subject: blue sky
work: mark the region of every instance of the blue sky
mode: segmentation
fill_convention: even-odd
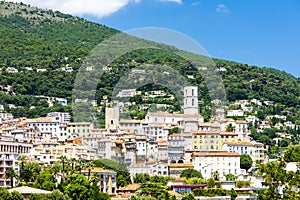
[[[192,38],[205,48],[212,57],[236,61],[252,65],[272,67],[280,69],[300,77],[300,0],[108,0],[92,0],[80,1],[85,3],[76,7],[62,5],[61,0],[23,0],[23,2],[39,6],[59,10],[80,16],[92,21],[99,23],[124,31],[137,28],[146,27],[160,27],[172,29],[180,32]],[[73,4],[77,2],[81,0],[65,0]],[[113,3],[115,5],[107,5]]]

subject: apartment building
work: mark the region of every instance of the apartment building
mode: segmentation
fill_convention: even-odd
[[[184,147],[185,141],[183,135],[179,134],[173,134],[168,137],[168,163],[184,163],[184,151],[185,145]]]
[[[82,173],[82,174],[87,177],[90,176],[88,175],[93,176],[97,175],[99,179],[98,183],[96,184],[99,186],[100,192],[102,192],[112,196],[112,195],[116,195],[117,186],[116,183],[116,178],[117,174],[115,171],[101,168],[93,168],[89,171],[90,170],[84,170]]]
[[[198,133],[194,133],[192,139],[192,148],[195,150],[202,150],[206,151],[211,150],[221,150],[224,142],[238,142],[238,134],[234,133],[223,132],[203,131],[199,131]]]
[[[32,148],[32,144],[26,143],[15,142],[12,140],[10,141],[0,141],[0,187],[10,187],[11,185],[10,179],[5,179],[5,174],[7,170],[12,169],[16,170],[17,172],[19,169],[18,162],[17,160],[20,154],[24,154],[29,153],[31,148]],[[18,184],[18,180],[14,179],[14,186]]]
[[[238,175],[240,172],[240,154],[235,152],[219,151],[196,151],[192,153],[192,161],[194,168],[195,169],[199,171],[202,175],[204,179],[207,179],[212,178],[214,173],[218,172],[219,175],[221,180],[225,179],[227,174],[231,174]]]
[[[69,144],[64,144],[64,145],[54,142],[44,142],[42,144],[31,149],[32,150],[25,155],[29,158],[30,158],[34,159],[42,165],[48,166],[53,164],[58,161],[59,161],[59,157],[64,156],[68,158],[72,158],[86,160],[90,161],[91,160],[98,159],[99,157],[96,150],[81,145]]]
[[[236,152],[240,154],[246,154],[250,156],[252,158],[253,162],[254,163],[258,162],[260,163],[264,163],[265,159],[264,149],[264,145],[261,143],[259,143],[254,141],[252,142],[225,142],[223,145],[223,150],[225,150],[231,152]]]
[[[85,137],[91,133],[91,131],[94,127],[92,122],[70,122],[72,123],[68,123],[67,126],[66,131],[67,135],[69,138],[73,136],[71,135],[76,135],[81,137]]]

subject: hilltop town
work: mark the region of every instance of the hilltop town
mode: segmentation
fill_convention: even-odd
[[[274,160],[273,149],[277,147],[277,159],[283,156],[286,148],[292,141],[294,131],[299,132],[299,126],[287,120],[286,116],[270,115],[262,119],[256,109],[265,106],[273,106],[273,102],[267,101],[263,102],[255,99],[237,101],[231,105],[218,108],[213,118],[208,122],[204,122],[204,118],[199,114],[198,101],[198,88],[194,86],[184,87],[184,102],[182,114],[173,114],[161,111],[155,112],[148,112],[143,119],[119,119],[123,104],[113,103],[107,103],[105,113],[105,128],[101,129],[95,127],[92,122],[71,122],[70,113],[55,112],[48,113],[47,117],[30,119],[24,118],[14,118],[10,113],[0,113],[1,155],[0,169],[1,173],[0,182],[1,187],[18,186],[20,179],[15,178],[11,180],[6,178],[5,174],[12,169],[20,173],[20,159],[36,163],[41,167],[49,167],[62,162],[62,157],[73,162],[81,160],[84,166],[95,160],[108,159],[125,164],[130,174],[131,181],[134,182],[140,175],[171,177],[173,181],[169,181],[170,187],[179,194],[183,192],[191,191],[196,188],[207,188],[207,180],[215,179],[217,173],[217,179],[223,188],[230,190],[254,192],[265,188],[263,174],[256,173],[260,166]],[[94,172],[102,174],[108,178],[99,182],[100,191],[114,197],[130,197],[135,194],[140,186],[136,185],[136,189],[128,191],[125,187],[134,187],[124,185],[122,189],[117,183],[115,171],[98,168],[91,168]],[[187,184],[182,177],[183,171],[194,170],[201,174],[202,184]],[[290,163],[286,166],[291,170],[297,169],[297,163]],[[244,189],[239,189],[238,183],[245,183]],[[60,181],[62,174],[55,177]],[[275,131],[273,136],[266,134],[270,134]]]

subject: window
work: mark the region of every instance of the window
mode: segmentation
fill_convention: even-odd
[[[192,106],[194,106],[194,99],[192,99]]]
[[[111,121],[111,125],[115,124],[114,123],[112,119]]]
[[[192,96],[194,96],[194,89],[192,89]]]

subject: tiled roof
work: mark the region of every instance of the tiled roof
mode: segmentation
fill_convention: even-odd
[[[22,194],[48,194],[52,192],[44,190],[29,187],[27,186],[22,186],[20,187],[14,188],[7,190],[10,192],[18,192]]]
[[[151,113],[150,111],[149,115],[151,116],[155,116],[170,117],[202,117],[201,115],[197,114],[174,114],[161,112]]]
[[[92,168],[90,172],[93,173],[101,172],[112,173],[117,173],[115,171],[107,169],[99,168]],[[90,170],[84,170],[84,172],[88,172]]]
[[[239,153],[235,152],[219,151],[200,151],[198,152],[193,152],[193,156],[196,157],[239,157],[240,155]]]
[[[254,146],[254,143],[248,142],[244,142],[240,141],[242,142],[224,142],[224,144],[235,146]]]
[[[126,186],[119,188],[118,191],[135,191],[139,189],[140,188],[140,184],[139,184],[133,183],[135,184],[130,184]]]

